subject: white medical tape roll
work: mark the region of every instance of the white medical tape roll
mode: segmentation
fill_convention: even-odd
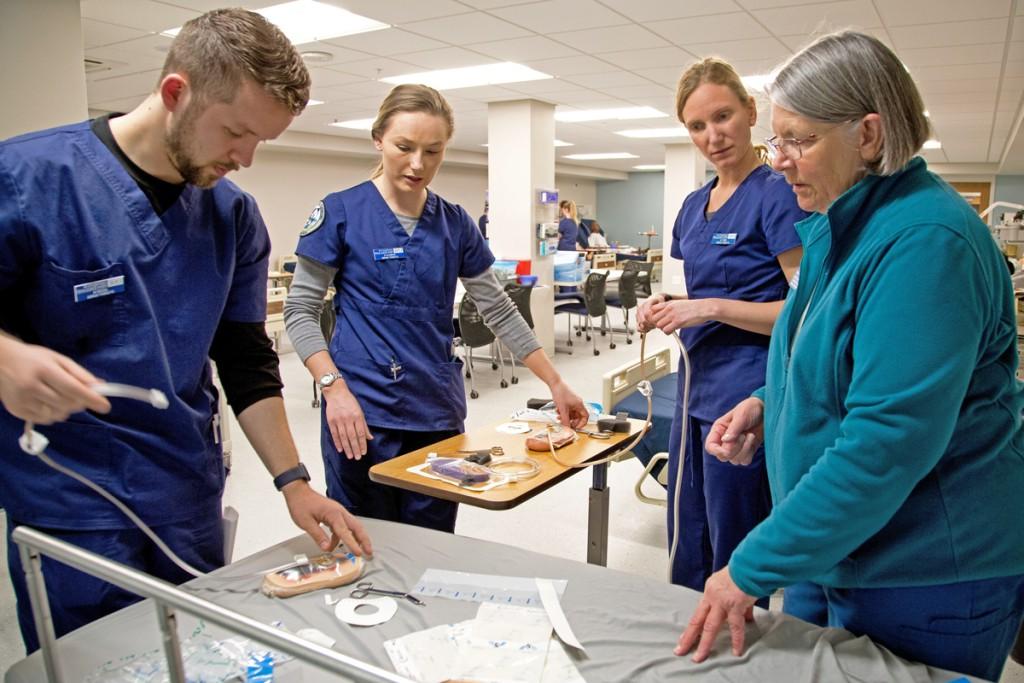
[[[530,431],[530,425],[525,422],[519,422],[515,421],[500,424],[496,428],[497,432],[508,434],[522,434]]]
[[[388,596],[374,599],[362,599],[344,598],[335,606],[335,616],[340,620],[348,624],[356,626],[372,626],[381,624],[389,620],[396,614],[398,605],[396,601]],[[357,613],[356,609],[362,606],[374,607],[377,611],[365,614]]]

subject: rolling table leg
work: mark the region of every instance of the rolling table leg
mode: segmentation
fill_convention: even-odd
[[[607,483],[607,476],[608,462],[593,467],[593,482],[589,494],[588,519],[588,540],[587,563],[607,566],[607,554],[609,519],[609,489]]]

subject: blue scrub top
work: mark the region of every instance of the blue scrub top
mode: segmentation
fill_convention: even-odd
[[[562,251],[576,251],[577,237],[579,229],[575,221],[570,218],[564,217],[560,219],[558,230],[559,230],[559,241],[557,246],[557,250]]]
[[[265,319],[269,237],[254,200],[226,179],[207,191],[187,185],[176,204],[159,217],[140,188],[85,122],[14,138],[0,144],[0,329],[68,356],[103,380],[156,388],[166,393],[171,407],[162,411],[136,401],[113,398],[109,415],[74,414],[66,423],[37,427],[50,441],[47,453],[116,494],[149,524],[170,524],[219,513],[224,471],[220,446],[214,439],[213,419],[217,402],[208,354],[220,321],[260,322]],[[12,518],[39,526],[72,529],[121,529],[133,525],[103,498],[23,452],[16,445],[24,424],[0,407],[0,502]]]
[[[789,291],[786,277],[777,260],[777,255],[801,245],[794,224],[809,215],[799,208],[791,188],[782,175],[763,165],[751,172],[725,204],[707,221],[705,211],[717,177],[685,198],[674,225],[671,255],[684,261],[685,281],[689,298],[722,298],[755,302],[766,302],[784,299]],[[764,384],[769,337],[717,322],[679,330],[692,362],[690,414],[704,420],[715,420]],[[682,389],[683,366],[680,361],[680,398]]]
[[[462,430],[466,411],[462,364],[452,354],[454,296],[458,277],[477,277],[492,265],[494,258],[471,216],[462,208],[430,192],[414,232],[409,237],[373,183],[368,181],[352,188],[329,195],[323,200],[323,222],[301,236],[295,253],[338,269],[334,280],[337,323],[330,345],[331,355],[362,408],[369,426],[415,431]]]

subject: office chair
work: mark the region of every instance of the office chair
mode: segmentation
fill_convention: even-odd
[[[488,346],[495,342],[495,335],[485,324],[475,301],[467,292],[460,301],[458,317],[460,332],[456,345],[461,346],[464,350],[465,363],[467,367],[466,375],[470,379],[471,387],[470,398],[475,399],[480,395],[475,388],[475,380],[473,374],[473,366],[472,349]],[[499,362],[497,364],[501,369],[500,387],[505,388],[509,386],[504,377],[504,365],[499,344],[497,350]],[[492,361],[492,368],[496,365]]]
[[[620,308],[623,312],[625,333],[627,344],[632,344],[632,334],[629,324],[629,311],[637,307],[637,291],[639,271],[632,269],[628,270],[624,269],[621,278],[617,281],[618,289],[617,294],[606,296],[607,305]]]
[[[593,341],[593,355],[600,355],[596,345],[596,339],[592,333],[593,327],[592,318],[602,318],[602,326],[607,312],[607,305],[605,299],[605,292],[607,273],[592,272],[588,276],[583,288],[584,303],[565,303],[555,308],[555,314],[564,313],[569,314],[569,324],[567,328],[569,336],[569,346],[572,347],[571,320],[572,313],[586,318],[586,339]],[[609,332],[611,336],[609,348],[615,349],[614,334],[609,327]]]
[[[530,304],[531,297],[533,289],[533,285],[522,285],[513,283],[509,283],[504,288],[509,297],[516,306],[518,311],[530,329],[534,329],[534,324]],[[510,380],[511,384],[518,384],[518,378],[515,374],[516,361],[513,356],[511,366],[512,370]]]
[[[637,294],[643,297],[648,297],[652,295],[651,280],[652,282],[652,273],[654,266],[654,262],[646,262],[631,260],[623,262],[623,269],[624,273],[628,271],[644,272],[648,275],[645,278],[637,277],[637,285],[636,290]]]

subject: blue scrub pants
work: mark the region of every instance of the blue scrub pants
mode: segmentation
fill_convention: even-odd
[[[55,633],[58,637],[142,599],[137,595],[44,556],[42,566]],[[61,540],[169,582],[179,584],[193,578],[175,565],[139,529],[84,531],[33,527]],[[198,519],[178,524],[153,527],[153,531],[177,554],[186,562],[202,572],[211,571],[224,565],[224,542],[222,521],[219,513],[215,519]],[[17,615],[27,655],[39,649],[39,645],[18,546],[11,540],[11,532],[20,522],[8,518],[7,543],[8,567],[17,602]]]
[[[679,503],[680,536],[672,571],[672,582],[701,592],[710,574],[726,566],[734,550],[750,530],[766,518],[771,509],[771,499],[764,462],[764,448],[758,450],[749,466],[740,466],[722,462],[704,451],[704,444],[712,424],[690,416]],[[673,511],[681,430],[681,415],[676,413],[669,442],[669,506],[667,510],[668,542],[671,547],[674,526]],[[768,608],[768,597],[762,596],[757,605]]]
[[[329,432],[326,428],[322,429],[321,440],[328,496],[345,506],[348,511],[358,516],[394,521],[449,532],[454,532],[457,512],[457,503],[372,482],[367,473],[372,466],[461,433],[457,430],[422,432],[389,429],[369,426],[374,438],[367,442],[367,454],[359,460],[351,460],[335,448]]]
[[[999,678],[1024,616],[1024,575],[932,586],[889,588],[831,588],[808,582],[785,588],[783,611],[820,625],[844,628],[857,635],[865,635],[894,653],[907,659],[994,681]]]

